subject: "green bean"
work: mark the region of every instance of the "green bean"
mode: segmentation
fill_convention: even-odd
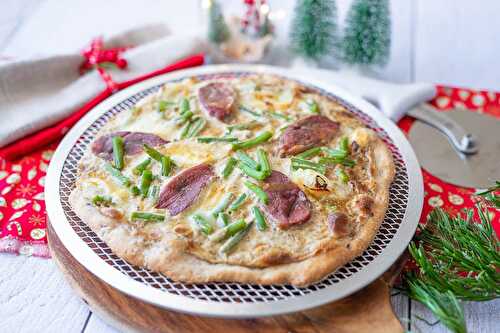
[[[259,180],[263,180],[269,176],[269,174],[267,174],[263,171],[254,169],[245,164],[241,162],[239,163],[238,164],[238,168],[244,173],[248,176],[254,179]]]
[[[112,199],[111,197],[107,196],[106,196],[97,195],[92,198],[92,204],[99,207],[103,206],[108,207],[112,205],[113,204]]]
[[[348,152],[349,150],[348,138],[344,136],[344,137],[341,138],[340,143],[340,149],[344,150],[344,151]]]
[[[113,177],[119,181],[119,183],[126,187],[130,187],[131,183],[130,179],[122,174],[118,169],[114,168],[111,164],[107,163],[106,163],[104,167],[106,171],[112,175]]]
[[[246,223],[243,219],[239,219],[239,220],[228,225],[216,231],[210,236],[210,240],[214,242],[218,242],[221,241],[226,238],[233,236],[241,230],[245,228],[247,224]]]
[[[206,120],[203,118],[199,118],[195,120],[194,120],[187,134],[188,139],[189,138],[194,137],[200,133],[202,131],[206,124]]]
[[[236,155],[237,155],[241,163],[245,164],[246,165],[252,169],[259,170],[259,164],[255,161],[247,154],[241,151],[237,151]]]
[[[180,102],[179,109],[181,114],[186,112],[190,111],[190,107],[189,100],[187,98],[183,98]]]
[[[229,253],[233,250],[236,246],[246,235],[249,231],[251,226],[253,223],[253,221],[246,225],[244,229],[241,230],[233,236],[228,239],[221,247],[219,251],[222,253],[227,255]]]
[[[142,175],[142,174],[150,164],[152,160],[152,159],[148,157],[147,159],[140,163],[132,170],[133,174],[138,175]]]
[[[299,169],[308,169],[313,170],[319,173],[324,174],[326,171],[326,166],[323,164],[318,163],[303,159],[293,157],[291,158],[292,164],[292,169],[296,170]]]
[[[148,155],[153,159],[159,162],[161,162],[161,159],[164,155],[160,153],[160,152],[146,144],[143,144],[143,149],[146,153]]]
[[[333,149],[325,147],[323,150],[329,155],[329,157],[335,158],[338,159],[344,159],[347,157],[348,153],[346,150],[340,149]]]
[[[161,172],[162,176],[169,176],[172,168],[172,159],[168,156],[162,156],[161,159]]]
[[[228,193],[224,195],[222,199],[218,204],[213,210],[212,212],[212,216],[215,218],[228,207],[231,202],[233,198],[233,194],[232,193]]]
[[[238,162],[235,158],[231,157],[230,157],[223,170],[223,172],[222,174],[224,179],[228,178],[234,169],[234,168]]]
[[[130,186],[130,190],[133,196],[137,196],[141,194],[141,192],[139,188],[135,185],[134,184],[131,188]]]
[[[247,198],[247,194],[246,193],[242,193],[232,204],[229,208],[229,211],[232,212],[236,211],[239,208],[243,205]]]
[[[143,198],[145,198],[147,195],[152,182],[153,178],[152,172],[149,170],[145,170],[142,174],[140,188],[141,193]]]
[[[185,111],[187,112],[182,113],[177,120],[176,119],[177,124],[181,124],[185,123],[185,122],[190,120],[194,114],[194,113],[190,111]]]
[[[356,164],[356,162],[350,159],[344,158],[333,158],[325,157],[319,159],[319,164],[325,165],[328,164],[338,164],[350,167],[354,167]]]
[[[316,101],[312,100],[311,100],[307,102],[309,109],[309,111],[313,113],[318,114],[320,113],[319,108],[319,107]]]
[[[266,131],[261,133],[257,136],[251,139],[244,141],[237,142],[232,144],[232,148],[233,150],[246,149],[253,147],[269,140],[273,135],[273,133],[268,131]]]
[[[278,129],[280,133],[284,132],[290,125],[291,124],[286,124],[288,125],[285,125],[281,127]]]
[[[267,193],[260,187],[257,185],[253,183],[248,181],[244,181],[244,185],[255,194],[262,203],[267,204],[269,200]]]
[[[356,164],[357,163],[353,160],[349,159],[346,159],[342,161],[342,165],[349,167],[354,167]]]
[[[267,154],[263,149],[259,148],[257,151],[257,155],[259,163],[260,168],[262,172],[266,175],[266,177],[270,175],[272,171],[271,166],[268,159]]]
[[[253,208],[252,206],[252,212],[254,216],[256,223],[257,228],[259,231],[263,231],[267,229],[267,225],[264,216],[258,207],[254,206]]]
[[[263,116],[259,113],[255,111],[253,111],[243,106],[240,106],[239,110],[247,113],[255,117],[258,117],[259,118]]]
[[[336,171],[336,174],[340,181],[345,184],[349,181],[349,177],[346,172],[342,169],[338,168]]]
[[[233,130],[242,130],[251,129],[259,125],[259,122],[255,121],[253,121],[243,124],[238,124],[227,126],[227,129],[230,134]]]
[[[136,211],[131,213],[131,220],[141,220],[151,222],[162,222],[165,220],[165,216],[166,215],[153,213]]]
[[[267,111],[267,113],[274,117],[282,119],[288,122],[289,122],[293,119],[290,116],[280,113],[273,111]]]
[[[213,231],[213,227],[209,221],[203,215],[199,214],[193,214],[192,218],[198,228],[206,235],[210,235]]]
[[[157,199],[159,194],[159,187],[158,185],[154,185],[150,187],[150,190],[148,195],[155,203]]]
[[[222,212],[220,213],[219,213],[217,218],[216,223],[221,227],[227,226],[230,222],[229,214]]]
[[[186,122],[186,123],[182,128],[180,134],[180,139],[185,139],[187,137],[188,133],[189,132],[192,125],[192,123],[190,122]]]
[[[303,152],[296,155],[295,157],[303,159],[306,159],[317,155],[321,153],[322,149],[321,147],[313,147],[315,148],[311,148]]]
[[[119,136],[116,136],[112,138],[113,153],[114,163],[115,168],[119,170],[122,170],[124,166],[124,142],[123,138]]]
[[[159,100],[157,107],[157,111],[161,113],[162,112],[163,112],[169,107],[173,105],[174,105],[174,103],[170,101],[161,100],[160,102]]]
[[[198,137],[197,140],[198,142],[203,143],[222,142],[233,142],[239,140],[235,137]]]

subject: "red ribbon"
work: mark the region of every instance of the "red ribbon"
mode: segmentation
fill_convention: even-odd
[[[120,69],[124,69],[127,67],[127,63],[126,59],[122,58],[122,53],[130,47],[120,47],[105,49],[102,38],[101,36],[92,40],[91,44],[81,52],[85,59],[80,68],[80,73],[82,74],[89,70],[96,69],[111,92],[114,92],[118,90],[116,83],[112,79],[109,73],[108,74],[105,70],[106,65],[113,65]]]
[[[244,0],[243,2],[247,7],[247,9],[244,17],[241,22],[243,30],[245,30],[249,25],[252,22],[256,30],[259,30],[260,22],[260,8],[257,8],[255,1],[256,0]],[[266,4],[266,0],[261,0],[260,2],[260,6]]]

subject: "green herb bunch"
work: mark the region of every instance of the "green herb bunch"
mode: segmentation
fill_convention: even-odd
[[[436,209],[429,214],[427,224],[419,230],[417,241],[410,244],[409,250],[419,268],[419,272],[411,272],[406,274],[405,279],[408,295],[427,306],[441,322],[454,332],[467,332],[462,309],[458,300],[469,301],[485,301],[494,299],[500,296],[500,241],[493,229],[487,210],[484,206],[478,204],[477,209],[480,221],[473,221],[474,210],[465,211],[465,218],[458,215],[453,217],[441,209]]]
[[[498,209],[500,209],[500,195],[495,193],[500,191],[500,181],[496,181],[494,185],[489,188],[488,189],[476,192],[476,195],[479,196],[483,197],[486,202],[486,204],[489,204]]]

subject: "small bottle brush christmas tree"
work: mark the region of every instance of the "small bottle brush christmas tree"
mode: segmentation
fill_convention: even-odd
[[[225,21],[219,4],[217,1],[213,1],[209,8],[209,18],[208,35],[208,39],[214,43],[219,44],[227,40],[230,36],[229,29]]]
[[[309,59],[318,60],[322,57],[330,53],[334,48],[337,41],[337,32],[336,19],[337,11],[335,1],[331,0],[298,0],[295,7],[294,16],[292,22],[290,38],[292,51],[299,55]]]
[[[368,65],[385,65],[389,57],[391,37],[390,14],[388,0],[354,0],[347,15],[347,21],[342,44],[342,56],[344,61],[349,64]]]

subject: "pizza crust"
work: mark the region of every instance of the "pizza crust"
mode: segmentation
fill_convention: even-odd
[[[164,233],[156,239],[147,239],[129,224],[114,220],[100,214],[98,209],[87,202],[82,192],[78,187],[71,193],[70,202],[73,208],[82,220],[86,222],[113,251],[117,255],[132,264],[150,269],[164,274],[173,280],[190,283],[221,282],[232,282],[266,284],[290,284],[298,286],[305,286],[318,281],[345,264],[363,253],[373,240],[384,218],[388,203],[390,185],[394,177],[395,171],[392,155],[380,138],[376,137],[370,144],[373,154],[376,172],[373,176],[377,195],[373,197],[372,215],[363,219],[362,223],[354,237],[345,242],[338,242],[336,246],[307,259],[297,262],[262,268],[255,268],[219,263],[211,263],[201,259],[187,252],[188,241],[178,237],[172,233]]]

